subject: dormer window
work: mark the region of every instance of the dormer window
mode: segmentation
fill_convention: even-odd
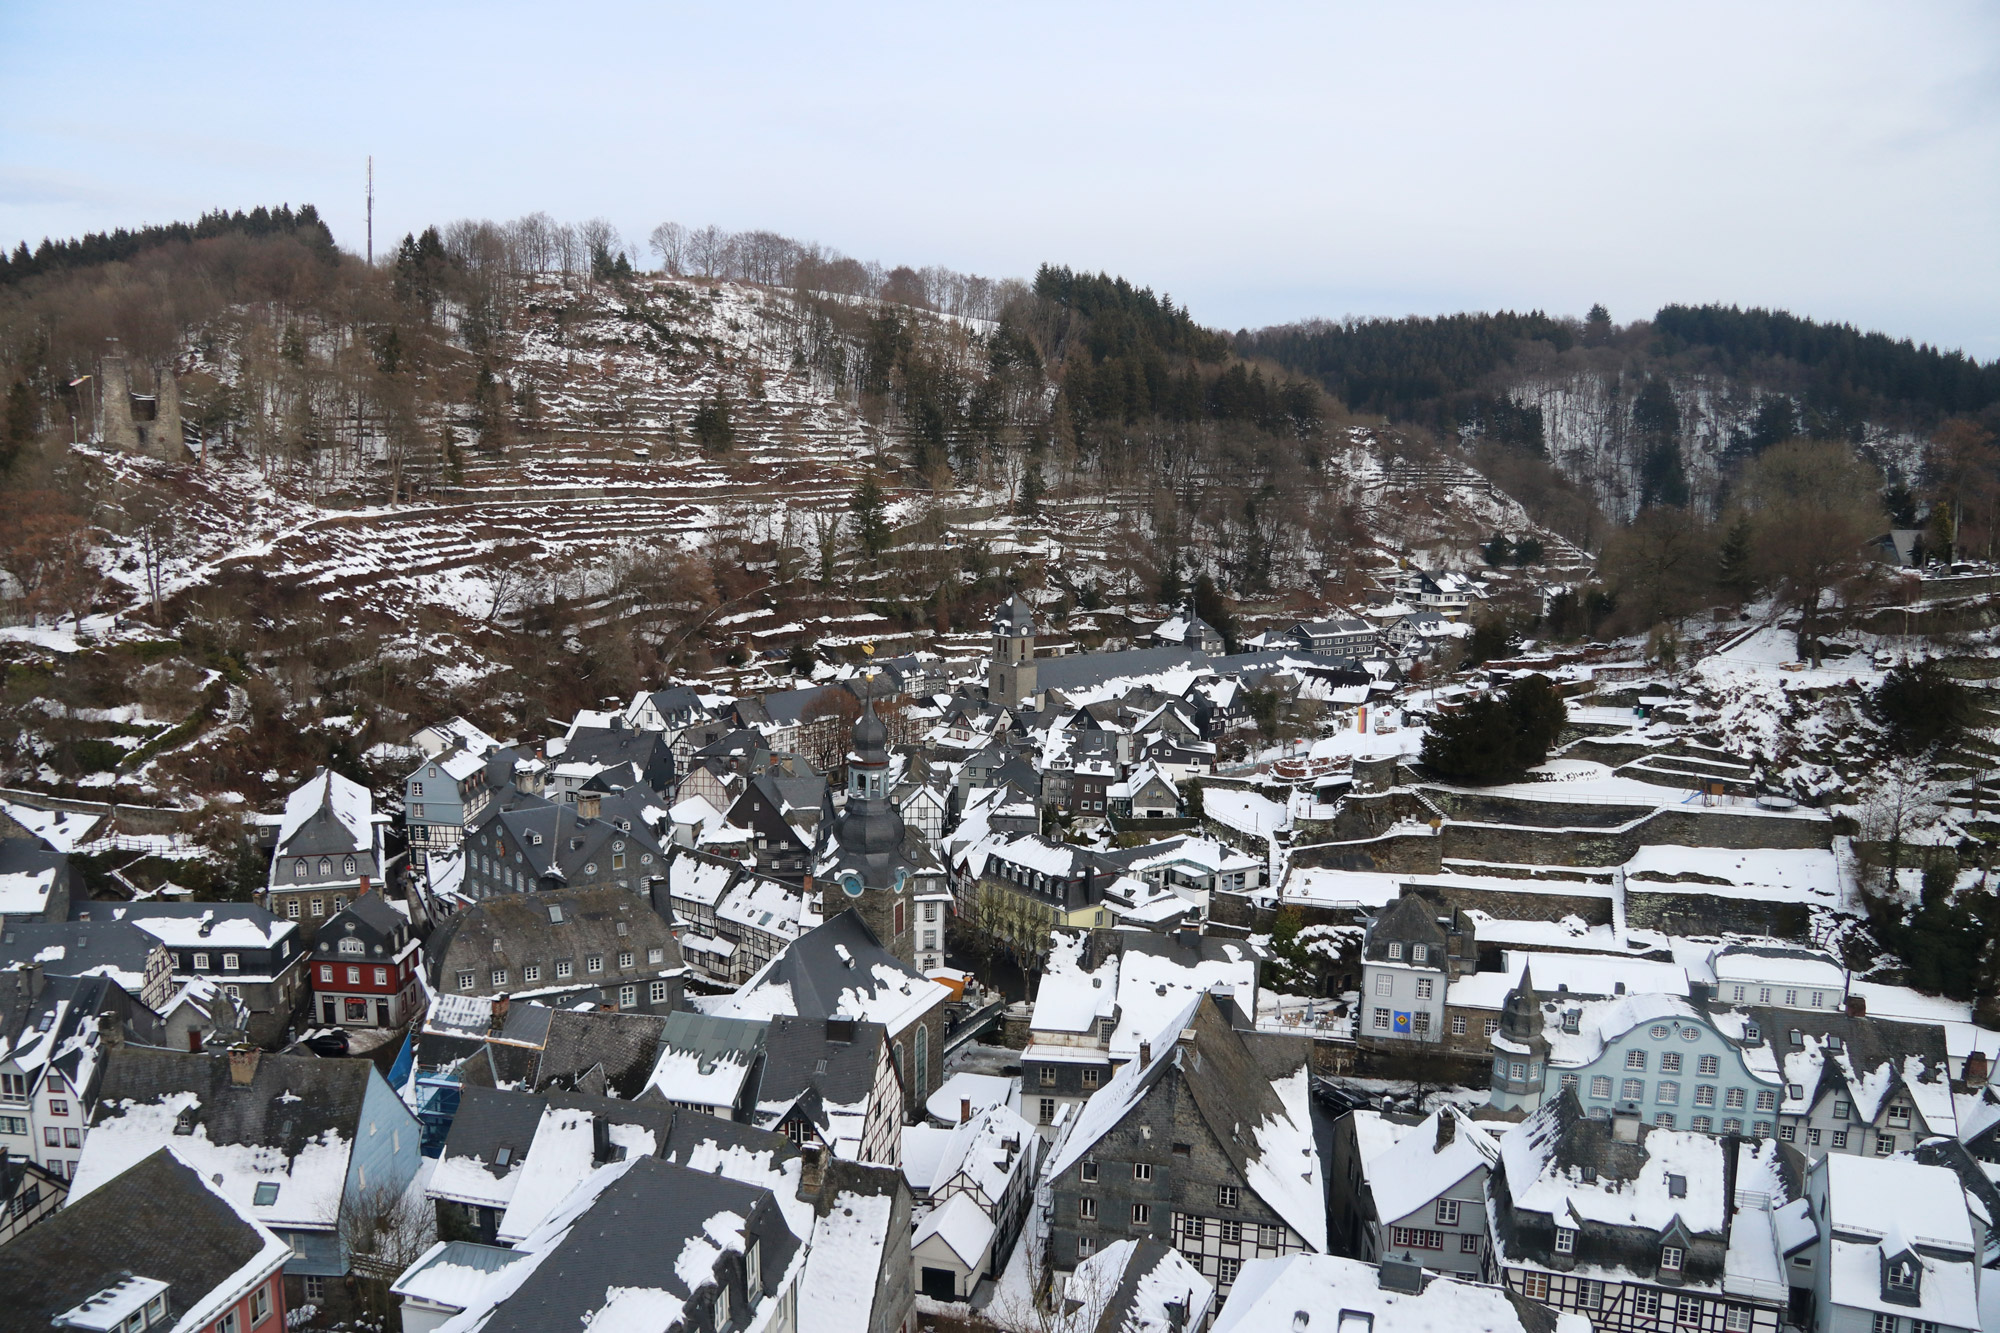
[[[350,876],[354,875],[357,870],[357,862],[355,857],[351,856],[347,856],[344,860],[343,865],[343,874]]]
[[[1662,1272],[1679,1273],[1682,1268],[1685,1255],[1682,1247],[1669,1245],[1661,1247],[1659,1267]]]
[[[1387,958],[1391,960],[1401,960],[1403,956],[1403,945],[1399,942],[1390,942],[1387,946]]]
[[[1427,961],[1428,955],[1428,946],[1424,944],[1414,944],[1411,950],[1411,961],[1421,963]]]
[[[301,858],[295,861],[294,868],[294,875],[295,879],[303,880],[308,876],[308,864],[305,859]]]
[[[1913,1259],[1906,1255],[1887,1264],[1884,1270],[1885,1295],[1892,1293],[1905,1296],[1914,1296],[1918,1290],[1920,1271]]]
[[[1569,1255],[1574,1253],[1577,1234],[1576,1228],[1565,1226],[1558,1226],[1555,1233],[1554,1251],[1558,1254]]]

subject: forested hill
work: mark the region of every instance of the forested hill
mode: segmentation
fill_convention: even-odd
[[[1648,500],[1665,468],[1697,503],[1714,500],[1733,461],[1794,433],[1864,445],[1892,475],[1913,470],[1918,443],[1948,417],[1969,416],[2000,424],[2000,363],[1777,311],[1722,305],[1669,305],[1649,319],[1618,327],[1600,305],[1584,320],[1508,312],[1296,324],[1236,334],[1235,351],[1314,378],[1350,409],[1428,426],[1442,435],[1521,446],[1549,457],[1563,473],[1590,488],[1611,513],[1628,515]]]

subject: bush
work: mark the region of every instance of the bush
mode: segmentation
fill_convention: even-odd
[[[1891,667],[1870,701],[1872,711],[1888,730],[1891,744],[1903,754],[1920,754],[1958,742],[1974,714],[1974,700],[1968,687],[1943,671],[1935,661],[1928,660]]]
[[[1423,745],[1422,761],[1429,770],[1444,779],[1476,786],[1518,780],[1527,770],[1545,761],[1566,720],[1566,708],[1547,676],[1536,674],[1517,680],[1501,695],[1475,700],[1459,712],[1435,718]]]

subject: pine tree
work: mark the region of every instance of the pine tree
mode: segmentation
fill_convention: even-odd
[[[1756,581],[1752,568],[1752,543],[1753,531],[1750,520],[1745,516],[1739,516],[1729,529],[1719,550],[1716,577],[1717,586],[1730,595],[1747,600],[1756,594]]]
[[[0,472],[10,470],[23,452],[33,441],[37,425],[34,399],[28,385],[18,379],[7,392],[4,421],[4,429],[0,429]]]
[[[716,455],[728,451],[734,443],[734,430],[731,414],[731,403],[725,391],[718,386],[713,396],[696,409],[690,421],[691,430],[696,443],[705,454]]]
[[[888,527],[886,516],[886,504],[879,485],[872,474],[864,477],[849,500],[857,539],[872,560],[879,560],[887,545]]]

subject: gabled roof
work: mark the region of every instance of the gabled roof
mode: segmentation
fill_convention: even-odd
[[[949,989],[917,972],[883,948],[858,912],[850,908],[791,942],[785,950],[715,1011],[729,1016],[767,1018],[787,1013],[814,1019],[841,1017],[881,1023],[893,1034],[901,1032],[923,1014],[949,997]]]
[[[148,959],[161,942],[129,921],[0,921],[0,969],[9,970],[23,963],[39,963],[49,976],[108,976],[129,992],[136,993],[143,988]]]
[[[1149,1238],[1116,1241],[1079,1263],[1065,1289],[1066,1298],[1082,1302],[1073,1320],[1062,1333],[1180,1333],[1185,1328],[1202,1328],[1217,1299],[1213,1286],[1198,1268],[1164,1242]]]
[[[1365,1166],[1379,1221],[1386,1225],[1397,1222],[1424,1207],[1474,1172],[1489,1170],[1498,1158],[1499,1144],[1485,1129],[1450,1106],[1432,1114]],[[1449,1119],[1450,1138],[1440,1146],[1440,1124]]]
[[[278,856],[372,853],[376,841],[371,794],[364,787],[324,767],[314,777],[289,795],[275,846]]]
[[[205,1326],[247,1293],[254,1281],[280,1268],[290,1249],[268,1229],[238,1210],[168,1146],[159,1146],[85,1197],[72,1193],[69,1204],[0,1249],[0,1332],[9,1333],[49,1330],[57,1317],[131,1276],[165,1282],[171,1323],[156,1327],[193,1329]]]

